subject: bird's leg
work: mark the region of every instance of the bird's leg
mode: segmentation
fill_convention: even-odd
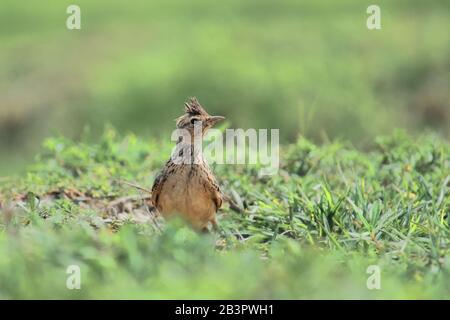
[[[207,234],[211,232],[210,231],[207,226],[206,226],[202,228],[201,231],[203,234]]]
[[[201,232],[206,234],[207,233],[211,233],[212,231],[219,232],[220,232],[220,228],[218,224],[217,219],[214,217],[210,222],[212,227],[211,229],[206,226],[201,229]]]
[[[216,218],[215,216],[212,221],[211,219],[211,222],[213,230],[217,232],[221,230],[220,229]]]

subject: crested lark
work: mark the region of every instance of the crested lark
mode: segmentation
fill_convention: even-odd
[[[216,213],[222,204],[222,194],[214,176],[205,160],[201,151],[202,139],[208,129],[225,118],[220,116],[210,116],[200,104],[196,98],[190,98],[185,104],[185,114],[176,120],[179,134],[179,138],[174,152],[161,171],[157,176],[153,185],[151,199],[154,206],[164,217],[169,217],[175,214],[180,214],[196,228],[206,230],[209,223],[217,229]]]

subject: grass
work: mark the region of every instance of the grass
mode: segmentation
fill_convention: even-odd
[[[219,216],[221,231],[217,234],[197,234],[181,222],[144,221],[145,194],[120,181],[127,180],[149,188],[155,175],[170,153],[171,145],[160,140],[144,141],[133,135],[121,137],[112,129],[107,129],[98,143],[76,142],[62,137],[47,139],[40,154],[25,175],[2,179],[0,190],[0,298],[339,298],[427,298],[450,299],[450,196],[450,144],[435,135],[410,136],[401,132],[377,139],[363,152],[344,142],[332,142],[319,146],[303,138],[282,148],[280,174],[270,177],[258,177],[256,166],[217,165],[214,169],[225,192],[232,195],[245,209],[243,213],[234,212],[225,205]],[[81,290],[66,289],[67,267],[74,264],[81,267]],[[370,264],[381,268],[381,290],[368,290],[366,284]]]

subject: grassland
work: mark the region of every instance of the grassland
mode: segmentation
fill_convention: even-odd
[[[81,8],[82,30],[66,29],[66,7],[74,1],[31,0],[27,1],[2,0],[0,24],[0,298],[427,298],[450,299],[450,130],[450,36],[449,1],[381,0],[382,30],[370,31],[365,26],[368,3],[358,0],[299,1],[295,0],[233,0],[222,2],[199,0],[76,1]],[[165,222],[148,214],[148,193],[129,184],[150,188],[155,175],[171,153],[170,132],[187,96],[197,96],[209,112],[226,116],[233,128],[279,128],[282,142],[280,171],[273,177],[258,177],[258,166],[217,165],[213,167],[224,191],[234,199],[241,213],[224,206],[219,215],[221,231],[213,234],[197,234],[181,221]],[[66,283],[70,264],[81,267],[81,290],[67,290]],[[381,290],[369,290],[366,285],[370,265],[377,265],[381,271]]]
[[[195,233],[181,221],[166,222],[149,218],[146,208],[146,193],[123,183],[124,179],[145,187],[150,187],[156,172],[170,154],[171,145],[159,140],[145,141],[133,135],[121,136],[111,128],[95,144],[87,141],[76,142],[63,137],[47,139],[27,174],[2,179],[0,186],[0,298],[362,298],[450,298],[450,144],[436,135],[410,136],[402,132],[375,139],[365,152],[359,151],[349,143],[336,141],[319,146],[303,138],[282,148],[280,174],[270,177],[258,177],[256,166],[217,165],[214,169],[222,187],[244,210],[238,213],[225,206],[219,216],[221,232],[207,235]],[[66,285],[68,265],[79,265],[81,269],[81,290],[67,290]],[[381,268],[381,290],[367,290],[367,268],[372,264]]]

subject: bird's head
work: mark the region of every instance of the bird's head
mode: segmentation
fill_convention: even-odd
[[[193,97],[188,99],[185,103],[185,114],[180,117],[176,119],[176,124],[178,129],[183,129],[188,131],[192,136],[195,128],[201,128],[203,136],[206,133],[208,129],[212,127],[219,122],[225,119],[224,117],[220,116],[212,116],[208,114],[195,97]]]

